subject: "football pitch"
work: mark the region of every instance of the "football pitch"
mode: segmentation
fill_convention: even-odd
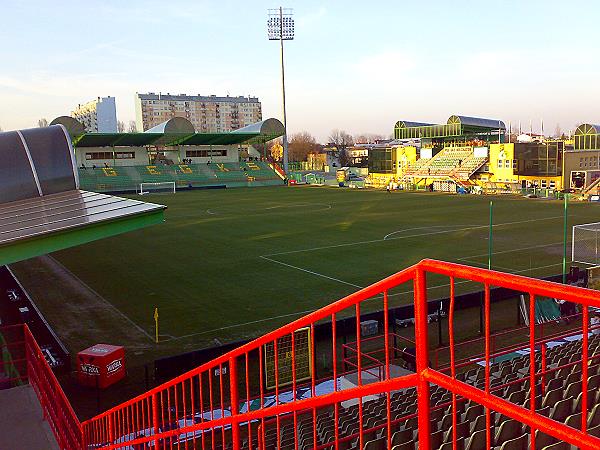
[[[98,293],[151,338],[154,333],[154,307],[159,311],[161,341],[199,347],[256,336],[297,318],[404,268],[424,258],[434,258],[487,268],[489,204],[493,200],[493,269],[537,277],[562,273],[563,202],[511,197],[463,196],[434,193],[418,193],[311,187],[267,188],[190,191],[172,195],[146,196],[143,200],[167,205],[166,223],[57,253],[54,257],[72,273]],[[600,205],[573,202],[569,207],[569,225],[600,221]],[[393,301],[398,304],[409,301],[411,295],[400,293]],[[444,286],[430,290],[430,297],[445,295]],[[458,288],[464,292],[476,288],[464,283]]]

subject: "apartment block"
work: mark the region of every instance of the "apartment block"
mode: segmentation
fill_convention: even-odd
[[[80,121],[84,126],[87,132],[113,133],[117,133],[117,121],[115,97],[100,97],[84,104],[79,104],[75,110],[71,112],[71,116]]]
[[[145,94],[135,93],[136,121],[138,130],[147,130],[173,117],[182,117],[188,119],[193,125],[197,132],[228,132],[261,121],[262,117],[261,103],[258,98],[241,96],[233,97],[228,96],[222,97],[214,95],[207,96],[182,94],[176,95],[157,93],[150,93]]]

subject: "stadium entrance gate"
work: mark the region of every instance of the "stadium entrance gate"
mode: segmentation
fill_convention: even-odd
[[[584,449],[600,449],[599,427],[600,417],[597,394],[598,390],[600,335],[590,333],[588,308],[600,306],[600,292],[445,262],[424,260],[419,263],[274,331],[80,424],[68,419],[72,411],[65,404],[42,401],[44,408],[59,427],[69,427],[64,448],[157,449],[318,449],[363,448],[370,441],[368,448],[389,448],[414,438],[422,449],[453,448],[465,443],[466,438],[479,439],[476,448],[492,448],[509,440],[514,441],[508,448],[540,448],[541,443],[560,440]],[[578,338],[564,341],[573,353],[567,359],[561,357],[556,367],[546,365],[551,351],[548,340],[537,335],[535,321],[530,321],[528,342],[518,366],[510,366],[518,375],[507,380],[500,377],[498,363],[491,347],[490,289],[493,285],[523,293],[529,297],[530,317],[535,315],[535,299],[541,296],[561,299],[581,305],[583,318],[579,330],[568,330],[580,334]],[[485,354],[476,367],[464,373],[457,360],[454,314],[456,281],[470,280],[484,286]],[[414,292],[415,328],[414,373],[398,372],[390,344],[388,309],[391,295],[408,288]],[[448,329],[450,362],[448,368],[436,370],[431,368],[427,316],[427,282],[445,280],[449,284],[450,300]],[[330,359],[332,375],[319,381],[315,377],[315,351],[309,353],[309,371],[296,353],[295,340],[306,330],[313,331],[316,323],[324,321],[331,323],[331,352],[322,356]],[[340,345],[337,341],[336,318],[351,314],[356,319],[356,384],[343,386],[338,366]],[[379,358],[374,363],[361,348],[361,312],[377,304],[383,307],[384,321]],[[556,398],[558,390],[548,390],[562,380],[554,375],[559,371],[570,371],[569,379],[579,377],[578,415],[566,425],[556,411],[573,402]],[[36,384],[39,398],[56,398],[55,386],[39,382],[40,361],[27,354],[29,379]],[[472,433],[460,419],[478,407],[483,421],[480,431]],[[280,379],[279,344],[287,345],[285,369],[291,376],[291,384],[284,387]],[[272,391],[265,388],[265,348],[273,354]],[[552,394],[556,406],[540,410],[540,394],[544,394],[544,402]],[[375,365],[382,376],[369,380],[364,373]],[[511,385],[520,400],[505,395]],[[299,379],[307,374],[311,379],[304,385]],[[437,429],[438,420],[451,430]]]

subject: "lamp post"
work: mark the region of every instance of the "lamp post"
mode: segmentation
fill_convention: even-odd
[[[288,149],[287,130],[286,109],[285,86],[284,59],[284,49],[283,40],[294,40],[294,22],[292,9],[280,7],[276,9],[268,9],[268,15],[267,28],[269,40],[280,40],[281,68],[282,91],[283,111],[283,123],[284,127],[283,144],[283,159],[284,171],[288,173]]]

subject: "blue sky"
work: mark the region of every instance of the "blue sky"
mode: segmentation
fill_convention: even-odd
[[[598,57],[600,2],[535,0],[425,1],[289,1],[282,6],[295,8],[296,39],[286,45],[286,77],[288,92],[288,126],[290,132],[307,130],[323,141],[334,127],[356,134],[368,132],[389,135],[396,120],[445,121],[452,113],[502,119],[529,128],[530,119],[537,131],[543,118],[546,133],[552,133],[558,123],[565,132],[580,122],[600,122],[600,65]],[[281,117],[278,44],[266,40],[266,10],[280,4],[261,1],[93,1],[2,1],[3,25],[0,29],[0,127],[8,129],[33,126],[41,116],[50,119],[70,112],[76,105],[99,96],[116,95],[119,120],[134,119],[133,93],[150,91],[167,93],[253,95],[262,99],[264,117]]]

